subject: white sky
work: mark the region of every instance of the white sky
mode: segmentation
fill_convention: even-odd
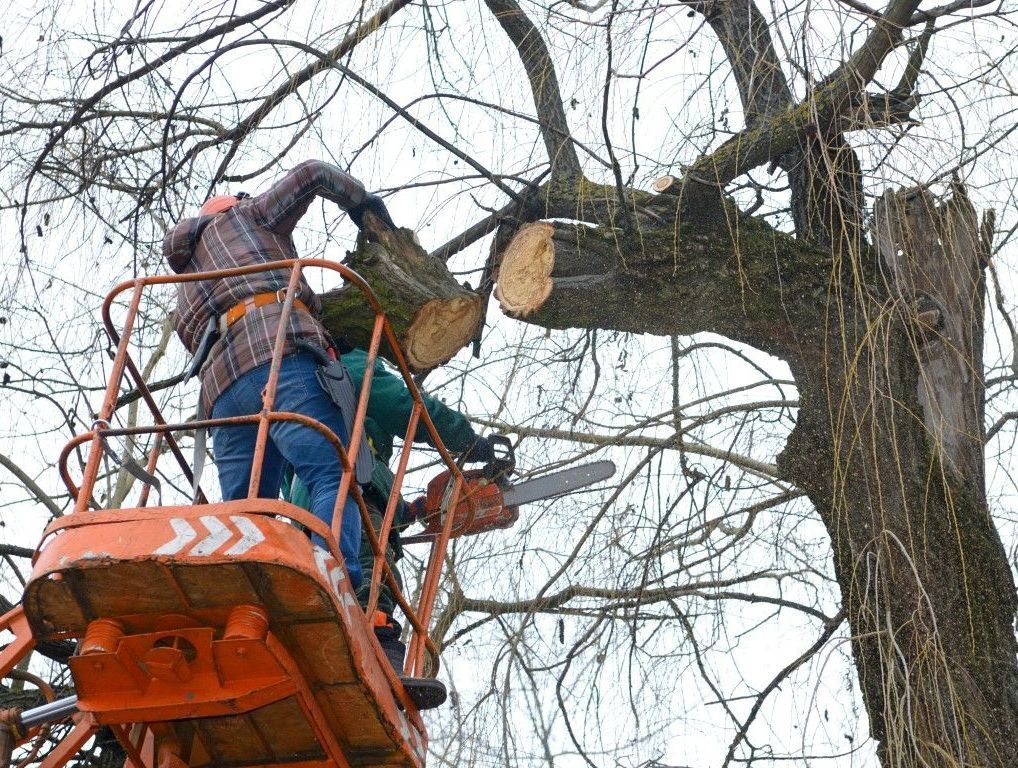
[[[0,212],[0,314],[0,355],[16,373],[66,381],[53,402],[11,393],[0,405],[0,452],[15,458],[49,493],[61,492],[52,461],[68,436],[59,410],[98,405],[105,357],[82,354],[64,363],[46,351],[52,345],[101,353],[93,319],[108,287],[130,275],[135,261],[155,271],[158,257],[144,245],[138,252],[109,226],[66,203],[49,206],[43,237],[30,236],[30,271],[17,253],[17,219],[10,209]],[[597,764],[638,765],[650,759],[697,768],[720,765],[734,728],[689,657],[656,662],[648,655],[688,644],[674,619],[663,632],[642,631],[635,649],[622,632],[580,652],[561,692],[574,728]],[[644,81],[620,79],[612,86],[609,127],[626,176],[643,189],[666,168],[689,162],[712,142],[722,109],[732,130],[741,127],[740,111],[720,50],[701,22],[662,2],[652,24],[617,33],[615,72],[625,76],[645,62],[661,62]],[[347,82],[310,133],[298,142],[278,172],[308,156],[346,165],[370,189],[397,190],[386,197],[396,222],[415,228],[426,248],[438,246],[505,200],[489,183],[455,179],[471,170]],[[1014,57],[998,72],[988,66],[1013,44],[1013,35],[989,22],[959,26],[935,39],[920,90],[930,95],[920,112],[925,121],[901,138],[884,132],[852,136],[871,169],[868,192],[938,177],[957,158],[1014,126]],[[534,109],[520,63],[481,3],[471,0],[407,9],[358,48],[349,65],[402,104],[435,92],[457,93],[530,115]],[[545,721],[556,766],[580,765],[559,708],[553,674],[542,673],[530,689],[518,665],[510,669],[501,630],[492,626],[453,646],[445,656],[446,678],[454,683],[461,707],[433,715],[436,754],[448,749],[481,764],[538,765],[546,758],[532,722]],[[462,353],[427,385],[476,419],[567,429],[595,383],[589,364],[576,378],[564,351],[583,337],[579,332],[551,333],[505,320],[493,305],[481,360]],[[751,742],[811,758],[792,765],[875,766],[843,634],[819,655],[781,686],[750,729]],[[725,535],[662,560],[677,567],[682,557],[706,557],[680,575],[690,581],[779,566],[796,578],[762,579],[751,586],[763,592],[817,603],[828,615],[836,611],[825,533],[809,506],[797,501],[754,521],[752,542],[728,555],[714,555]],[[569,551],[605,496],[601,492],[526,510],[518,528],[463,542],[458,548],[460,577],[472,596],[529,597]],[[738,603],[723,611],[709,601],[691,602],[698,641],[714,648],[705,661],[724,694],[740,696],[731,709],[744,716],[756,691],[819,636],[819,623],[794,613]],[[49,96],[64,93],[64,70],[82,54],[83,44],[50,45],[71,31],[109,33],[133,3],[108,2],[88,9],[76,3],[9,3],[1,66],[13,67]],[[578,428],[603,434],[670,407],[669,341],[656,338],[613,338],[600,334],[598,390]],[[414,114],[494,172],[530,178],[544,160],[544,148],[532,124],[450,98],[414,104]],[[574,137],[604,156],[600,112],[604,71],[603,30],[582,13],[569,11],[576,24],[535,14],[553,48]],[[567,580],[590,584],[605,574],[639,580],[610,542],[666,509],[687,484],[671,453],[621,499],[591,541],[592,560],[570,572]],[[842,57],[834,33],[843,18],[829,2],[800,5],[779,28],[778,46],[810,61],[818,78]],[[996,207],[1001,231],[1014,227],[1015,141],[1010,137],[963,171],[978,207]],[[707,349],[680,370],[684,402],[760,378],[749,365]],[[263,96],[281,63],[263,49],[248,48],[220,59],[212,88]],[[1013,427],[1004,427],[988,451],[991,500],[1010,553],[1014,547]],[[305,255],[340,257],[352,241],[353,225],[329,206],[315,205],[299,233]],[[0,467],[0,516],[7,541],[28,545],[46,521]],[[701,437],[772,463],[792,423],[785,417],[766,433],[740,434],[733,420],[707,427]],[[285,25],[273,22],[264,33],[333,45],[333,5],[300,3]],[[521,449],[521,465],[532,469],[581,452],[582,446],[527,437]],[[245,145],[233,168],[244,172],[261,166],[293,132],[278,128]],[[557,619],[540,615],[522,636],[541,658],[560,659]],[[1013,351],[998,319],[987,334],[987,365],[1009,364]],[[1008,310],[1014,307],[1014,249],[1011,245],[995,258]],[[708,504],[711,516],[761,497],[749,488],[715,495]],[[0,170],[0,203],[18,199],[20,165]],[[320,104],[340,81],[333,73],[300,90],[305,99]],[[487,253],[487,239],[455,258],[453,269],[474,271]],[[626,473],[644,457],[635,450],[601,449]],[[111,222],[128,212],[132,201],[107,192],[102,199]],[[196,185],[187,199],[170,200],[172,214],[192,212],[206,191]],[[179,371],[184,357],[175,341],[172,353],[156,372],[158,378]],[[750,350],[750,359],[781,378],[789,378],[784,365]],[[194,387],[164,400],[170,410],[193,408]],[[168,80],[177,88],[196,61],[191,58],[171,66]],[[761,388],[727,398],[726,403],[774,398],[776,390]],[[942,86],[973,79],[952,103],[936,93]],[[562,630],[573,643],[588,620],[567,616]],[[1011,391],[988,405],[991,416],[1016,408]],[[606,183],[611,174],[580,152],[588,175]],[[180,7],[164,2],[159,30],[173,27]],[[276,126],[301,111],[293,99],[270,121]],[[257,192],[279,174],[272,171],[238,187]],[[438,58],[431,54],[422,27],[437,27]],[[210,98],[197,86],[185,93],[184,104]],[[695,466],[710,473],[718,462],[690,456]],[[788,71],[798,95],[805,89],[802,73]],[[849,750],[848,736],[862,749],[842,758],[822,759]],[[507,714],[490,691],[513,697]],[[666,424],[640,430],[646,437],[668,433]],[[284,54],[295,69],[306,61],[296,52]],[[225,107],[217,117],[228,124],[239,115]],[[901,56],[882,78],[895,82]],[[29,229],[41,224],[42,210],[31,211]],[[720,405],[713,403],[690,411],[692,417]],[[141,106],[153,97],[134,90]],[[149,241],[160,225],[147,221]],[[364,147],[384,125],[382,139]]]

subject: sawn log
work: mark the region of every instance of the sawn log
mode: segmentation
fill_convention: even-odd
[[[459,284],[442,261],[427,254],[418,243],[412,231],[404,227],[390,232],[369,212],[366,223],[366,235],[360,238],[356,249],[343,262],[365,279],[381,302],[409,365],[414,371],[425,371],[445,363],[473,338],[481,319],[481,297],[467,286]],[[356,346],[366,348],[370,342],[374,316],[357,288],[347,284],[323,295],[323,322],[332,335]],[[384,341],[379,351],[382,356],[391,357],[393,352]]]

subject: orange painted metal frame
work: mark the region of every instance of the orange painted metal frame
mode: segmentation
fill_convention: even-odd
[[[256,497],[271,423],[292,420],[323,433],[335,450],[344,471],[329,526],[310,514],[279,502],[264,499],[266,515],[285,515],[322,536],[333,559],[346,571],[337,543],[347,495],[355,499],[374,559],[370,577],[368,616],[374,613],[383,579],[390,588],[411,626],[410,651],[403,671],[411,676],[434,675],[439,668],[437,647],[428,633],[454,517],[448,513],[441,530],[431,541],[427,567],[416,605],[412,605],[401,592],[385,556],[414,439],[422,423],[450,473],[449,508],[454,509],[463,486],[463,474],[443,445],[414,382],[395,335],[376,296],[361,276],[339,263],[319,259],[295,259],[211,272],[136,278],[116,286],[103,301],[102,314],[107,333],[116,348],[103,401],[91,430],[68,441],[60,456],[59,471],[74,501],[73,513],[51,523],[42,540],[59,531],[92,525],[90,509],[102,509],[92,498],[104,456],[104,440],[113,437],[153,434],[153,445],[146,462],[149,473],[155,475],[164,443],[188,482],[193,482],[193,473],[173,433],[200,428],[258,425],[248,498]],[[281,269],[290,270],[261,411],[255,415],[167,424],[129,349],[146,287],[224,278]],[[329,269],[360,290],[375,315],[364,374],[349,443],[358,445],[364,429],[374,365],[384,338],[414,402],[390,497],[379,530],[374,529],[358,485],[353,482],[353,462],[345,446],[324,424],[300,414],[273,411],[289,318],[304,268]],[[320,766],[346,767],[346,759],[313,694],[290,656],[271,634],[265,639],[291,679],[276,691],[261,694],[271,698],[284,689],[296,696],[327,756]],[[110,426],[124,377],[129,378],[152,414],[153,425],[123,428]],[[76,715],[74,728],[43,761],[42,766],[63,766],[100,727],[101,713]],[[34,638],[20,607],[0,619],[0,629],[9,629],[16,639],[0,653],[0,671],[8,669],[34,647]],[[125,728],[116,723],[113,732],[128,753],[128,764],[152,766],[163,757],[152,754],[152,728],[143,728],[135,742]],[[68,458],[86,443],[90,443],[79,487],[68,470]],[[112,318],[113,305],[126,295],[128,300],[122,327],[116,328]],[[137,508],[102,512],[103,521],[140,514]],[[114,662],[115,653],[97,657],[80,656],[75,664]],[[150,484],[142,484],[137,507],[146,507],[150,493]],[[206,496],[197,488],[197,509],[209,503]],[[231,688],[224,696],[255,695]],[[391,670],[385,666],[384,675],[397,682]],[[155,653],[155,660],[172,655]]]
[[[354,497],[374,555],[369,610],[374,610],[383,578],[413,629],[405,673],[412,675],[425,674],[424,653],[431,655],[430,674],[438,670],[438,651],[428,632],[453,522],[450,514],[441,532],[430,541],[431,549],[418,603],[413,607],[401,593],[385,556],[413,440],[421,422],[453,478],[448,507],[455,508],[463,483],[462,472],[445,447],[429,416],[394,333],[375,294],[364,279],[343,264],[323,259],[293,259],[210,272],[142,277],[119,284],[107,295],[102,308],[103,323],[116,351],[96,425],[110,424],[122,380],[126,372],[154,417],[155,426],[127,428],[96,428],[71,440],[61,453],[59,464],[61,475],[75,502],[75,513],[99,507],[91,498],[102,456],[102,435],[107,437],[155,433],[158,440],[164,440],[188,482],[194,481],[191,469],[172,433],[179,431],[255,423],[258,429],[248,497],[256,496],[271,421],[293,420],[320,431],[334,447],[344,470],[331,523],[332,535],[324,537],[332,556],[343,562],[335,543],[342,524],[342,511],[348,494]],[[145,287],[216,279],[290,268],[290,272],[261,412],[254,416],[194,421],[183,424],[167,424],[128,349]],[[375,532],[357,485],[352,483],[352,461],[341,441],[322,423],[299,414],[272,411],[288,322],[301,276],[305,267],[331,270],[359,289],[375,315],[367,361],[349,444],[357,445],[363,432],[373,372],[382,338],[386,340],[403,379],[415,402],[381,529]],[[83,443],[92,442],[80,488],[75,485],[66,466],[70,453]],[[130,298],[122,328],[118,331],[112,319],[112,307],[119,297],[130,291]],[[157,443],[149,457],[148,470],[154,472],[159,453]],[[149,485],[143,486],[139,507],[147,502]],[[207,501],[199,488],[199,504]]]
[[[68,762],[100,728],[99,724],[87,713],[83,713],[74,716],[74,725],[70,733],[65,736],[43,760],[40,764],[40,768],[60,768]]]
[[[127,615],[127,608],[116,611],[116,621],[91,621],[82,615],[58,632],[49,631],[48,640],[84,636],[79,658],[73,662],[82,708],[94,712],[101,723],[143,721],[238,714],[268,703],[247,697],[241,687],[229,695],[235,712],[224,712],[217,697],[210,695],[209,664],[202,660],[210,655],[187,627],[200,636],[211,627],[223,627],[224,640],[234,634],[233,610],[257,598],[258,588],[246,599],[224,605],[215,601],[204,607],[187,608],[191,601],[173,575],[175,569],[209,563],[210,552],[157,553],[166,543],[171,527],[179,536],[179,524],[216,517],[236,525],[241,516],[248,517],[261,535],[248,554],[222,556],[221,550],[236,541],[231,537],[220,544],[218,562],[231,566],[244,562],[288,570],[319,586],[318,594],[331,594],[336,615],[342,616],[353,666],[358,672],[362,689],[372,690],[379,713],[385,713],[395,732],[399,732],[411,765],[420,766],[425,727],[396,675],[375,642],[371,628],[361,614],[348,581],[335,577],[341,566],[334,558],[320,560],[307,539],[277,517],[289,510],[314,521],[327,536],[326,524],[280,500],[247,499],[213,504],[108,510],[58,518],[46,530],[24,603],[32,616],[45,616],[39,611],[49,583],[68,584],[69,593],[75,592],[72,581],[87,581],[89,574],[101,573],[107,564],[147,563],[161,573],[149,575],[148,582],[161,585],[156,594],[171,596],[161,611]],[[163,657],[154,658],[163,677],[153,683],[147,652],[164,639],[182,640],[193,649],[187,678],[164,674],[174,666]],[[270,694],[265,683],[275,685],[283,680],[265,680],[269,664],[257,662],[247,668],[239,661],[233,671],[218,663],[224,685],[251,681]],[[118,688],[119,701],[86,679],[89,665],[97,660],[105,665],[96,675],[115,673],[108,688]],[[264,643],[286,670],[297,669],[289,661],[289,651],[270,631]],[[298,690],[271,689],[282,695],[299,694],[311,682],[290,674]],[[302,614],[309,592],[283,610]],[[321,710],[309,700],[303,708],[308,717],[319,717]],[[101,542],[101,549],[82,553],[83,535],[86,542]],[[133,675],[144,689],[143,696],[129,678]],[[118,655],[122,656],[115,668],[106,662]],[[135,662],[136,669],[124,675],[124,669]],[[213,640],[227,650],[229,644]],[[357,714],[372,717],[368,710]]]

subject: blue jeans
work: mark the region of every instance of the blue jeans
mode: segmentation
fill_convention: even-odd
[[[320,432],[292,421],[274,422],[270,427],[258,492],[260,498],[278,499],[285,462],[292,464],[296,475],[308,486],[311,500],[311,513],[330,526],[342,470],[336,450]],[[346,446],[349,442],[349,437],[340,411],[320,385],[315,375],[317,364],[309,354],[294,354],[282,358],[274,410],[294,412],[316,419],[332,430]],[[257,433],[257,425],[212,428],[213,451],[224,501],[247,498]],[[262,391],[267,383],[270,364],[266,363],[244,374],[229,386],[214,402],[211,417],[217,418],[256,414],[262,410]],[[356,504],[348,494],[343,511],[339,545],[354,589],[358,588],[363,579],[358,559],[361,533],[360,515]],[[321,544],[321,538],[316,535],[311,540]]]

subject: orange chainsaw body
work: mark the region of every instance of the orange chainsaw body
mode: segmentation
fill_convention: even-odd
[[[463,485],[457,502],[449,512],[454,516],[450,538],[481,533],[492,530],[508,528],[515,524],[519,517],[519,507],[505,505],[503,490],[499,482],[488,477],[482,469],[463,471]],[[424,525],[423,535],[436,535],[441,532],[443,525],[443,510],[447,493],[452,486],[450,471],[446,470],[435,476],[428,484],[424,512],[419,518]]]

